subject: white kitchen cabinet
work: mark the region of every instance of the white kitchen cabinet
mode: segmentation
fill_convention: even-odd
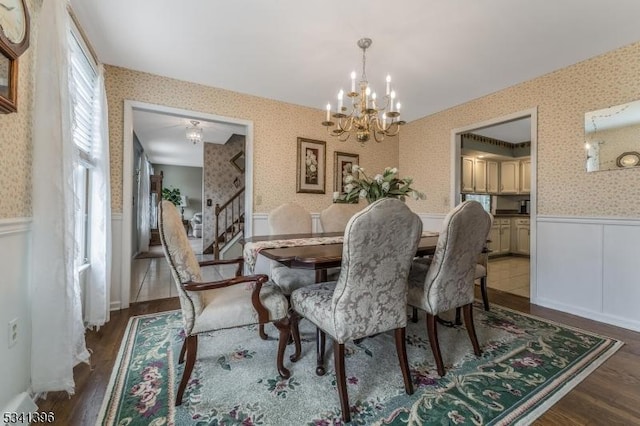
[[[474,157],[462,156],[461,163],[461,171],[462,175],[461,178],[461,193],[474,193]]]
[[[474,161],[474,193],[487,193],[487,161],[483,159],[476,158]]]
[[[490,255],[510,254],[511,246],[511,218],[495,218],[489,234],[489,238],[490,242],[488,246],[491,251]]]
[[[519,167],[520,173],[520,193],[525,194],[529,194],[531,190],[531,159],[527,158],[520,161]]]
[[[519,190],[519,161],[502,161],[500,164],[500,194],[518,194]]]
[[[499,163],[496,161],[487,160],[486,165],[486,189],[489,194],[499,194]]]
[[[527,218],[514,218],[515,223],[516,241],[516,253],[523,254],[530,255],[530,220]]]

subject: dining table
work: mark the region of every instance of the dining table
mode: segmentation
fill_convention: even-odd
[[[315,270],[315,282],[327,282],[327,269],[341,267],[344,236],[343,233],[312,233],[310,234],[299,234],[277,235],[250,237],[243,241],[244,246],[243,255],[251,271],[255,265],[256,259],[259,254],[290,268]],[[432,255],[435,251],[438,239],[438,233],[423,230],[416,253],[417,258]],[[316,338],[319,351],[317,355],[316,374],[321,375],[325,374],[324,358],[325,344],[324,334],[317,328]],[[290,357],[293,362],[299,358],[301,349],[298,338],[295,349],[295,353]]]

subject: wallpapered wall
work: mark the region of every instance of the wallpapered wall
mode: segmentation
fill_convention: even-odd
[[[381,143],[371,142],[364,148],[352,140],[343,143],[328,136],[325,129],[320,124],[323,119],[323,111],[196,84],[113,66],[106,66],[106,89],[108,98],[111,165],[112,208],[113,212],[122,212],[123,140],[123,103],[126,99],[186,109],[229,117],[250,120],[254,122],[254,213],[268,212],[282,203],[294,201],[304,205],[309,211],[319,212],[332,202],[333,182],[333,151],[339,151],[360,154],[360,164],[372,171],[382,170],[387,166],[396,166],[398,162],[398,138],[391,138]],[[327,190],[325,195],[296,193],[296,162],[297,136],[327,141],[326,186]]]
[[[42,0],[26,1],[31,20],[31,32],[30,47],[18,58],[18,86],[17,113],[5,114],[0,114],[0,219],[24,217],[30,217],[32,213],[31,188],[31,175],[32,153],[31,133],[32,109],[34,86],[34,61],[38,14],[41,8]]]
[[[239,171],[230,161],[232,157],[244,149],[244,138],[233,138],[232,140],[223,145],[208,143],[204,144],[203,172],[204,176],[204,194],[205,203],[207,199],[212,199],[212,205],[211,207],[205,205],[203,218],[204,244],[205,249],[214,242],[215,227],[215,204],[223,205],[227,201],[244,186],[244,174]],[[236,207],[236,212],[241,211],[244,207],[244,196],[239,198],[242,207],[238,210]],[[236,178],[240,179],[241,183],[239,188],[236,188],[233,183]],[[228,225],[231,225],[232,218],[229,214],[228,221]],[[220,225],[220,230],[224,230],[224,220]]]
[[[640,168],[588,174],[585,169],[584,132],[584,116],[585,112],[640,99],[640,42],[638,42],[512,87],[410,123],[403,130],[400,143],[400,168],[416,178],[415,186],[427,193],[427,201],[422,204],[412,203],[412,208],[417,212],[445,213],[449,208],[450,170],[450,146],[451,130],[534,107],[538,107],[538,156],[537,175],[538,215],[583,216],[640,217]]]

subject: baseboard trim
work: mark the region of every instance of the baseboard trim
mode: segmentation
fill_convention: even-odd
[[[544,307],[575,315],[592,320],[640,332],[640,321],[635,321],[604,313],[584,309],[574,306],[556,302],[545,298],[536,297],[535,299],[531,298],[531,303]]]
[[[116,311],[121,309],[121,305],[122,305],[121,301],[111,301],[110,304],[110,311]]]

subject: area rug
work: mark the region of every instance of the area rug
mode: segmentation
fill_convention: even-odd
[[[479,304],[474,310],[476,328],[483,355],[475,358],[465,327],[439,327],[438,331],[447,374],[441,378],[437,375],[426,332],[424,317],[416,324],[409,322],[407,330],[407,350],[415,392],[410,396],[405,394],[392,333],[384,333],[356,344],[348,344],[346,350],[346,372],[352,424],[402,425],[481,424],[529,424],[592,372],[621,346],[623,342],[493,305],[490,312],[484,312]],[[181,315],[179,311],[130,318],[97,423],[103,425],[335,425],[342,424],[333,366],[332,345],[327,341],[326,376],[315,375],[315,329],[306,321],[302,320],[303,354],[298,363],[286,362],[292,376],[285,380],[278,376],[275,364],[277,340],[260,340],[256,326],[222,331],[200,337],[197,360],[181,406],[173,405],[183,366],[176,363],[183,338]],[[277,336],[275,328],[268,328],[269,336]]]

